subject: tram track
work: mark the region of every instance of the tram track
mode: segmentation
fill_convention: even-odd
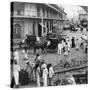
[[[79,70],[85,69],[89,67],[86,65],[82,65],[82,66],[70,68],[58,71],[55,71],[55,74],[57,74],[69,72],[74,71],[72,72]]]

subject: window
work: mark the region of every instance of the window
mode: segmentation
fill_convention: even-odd
[[[15,24],[13,27],[13,37],[14,39],[18,39],[21,38],[21,26],[19,24]]]

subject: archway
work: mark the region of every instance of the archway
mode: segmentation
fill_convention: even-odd
[[[13,29],[13,39],[20,39],[21,37],[21,28],[20,24],[14,24]]]

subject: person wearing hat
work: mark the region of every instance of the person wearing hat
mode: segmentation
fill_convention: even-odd
[[[72,48],[75,48],[75,37],[72,37]]]
[[[68,46],[68,51],[70,51],[71,43],[71,41],[69,37],[67,37],[66,40],[66,42]]]
[[[42,59],[41,58],[40,54],[38,53],[37,52],[35,59],[35,61]]]
[[[50,67],[48,67],[49,75],[49,85],[52,86],[53,84],[52,80],[54,73],[53,67],[51,63],[47,65]]]
[[[16,87],[16,89],[19,85],[19,74],[20,68],[18,64],[17,65],[17,60],[14,60],[13,71],[14,78]]]
[[[63,47],[61,42],[59,42],[58,45],[58,54],[61,54],[62,50]]]
[[[78,37],[75,41],[76,46],[76,50],[79,50],[79,42]]]
[[[66,73],[66,78],[67,82],[71,85],[76,85],[75,79],[74,78],[71,73]]]
[[[24,54],[25,58],[26,59],[28,60],[28,52],[26,50]]]
[[[36,71],[35,69],[36,73],[36,76],[37,86],[40,87],[40,66],[41,64],[39,60],[36,66]]]
[[[67,56],[68,54],[68,45],[69,44],[65,43],[65,49],[64,56]]]
[[[35,82],[37,78],[36,73],[37,68],[39,63],[40,63],[41,58],[39,54],[40,53],[37,53],[35,59],[34,63],[33,74],[34,80]]]
[[[47,66],[44,59],[43,61],[42,59],[42,63],[41,68],[43,73],[42,74],[43,82],[43,86],[46,87],[47,85],[47,81],[48,71]]]
[[[32,72],[33,68],[29,61],[26,61],[27,66],[26,67],[26,71],[28,74],[29,80],[32,80],[33,79],[33,75]]]

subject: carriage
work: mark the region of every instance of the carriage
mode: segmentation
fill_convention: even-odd
[[[59,42],[63,40],[65,41],[66,35],[61,35],[57,33],[48,33],[47,35],[47,39],[50,40],[51,43],[49,47],[47,48],[52,49],[57,49],[58,45]]]
[[[24,43],[22,42],[18,45],[20,45],[20,49],[23,44],[25,50],[27,51],[27,49],[34,49],[34,53],[36,53],[36,49],[42,49],[40,50],[46,52],[47,49],[56,50],[58,45],[59,41],[64,40],[65,40],[65,36],[64,35],[60,35],[56,33],[48,33],[46,37],[39,37],[39,39],[41,40],[37,41],[37,37],[33,35],[27,35],[25,41],[24,39]],[[50,43],[50,45],[46,45],[48,44],[49,41]]]

